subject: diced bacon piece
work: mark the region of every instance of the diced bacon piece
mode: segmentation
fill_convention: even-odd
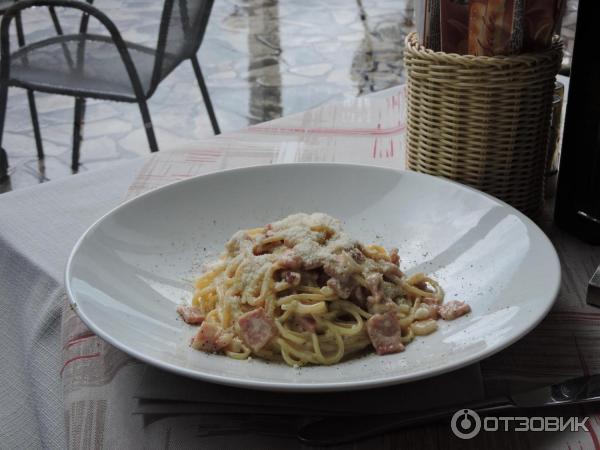
[[[375,349],[377,354],[382,355],[386,354],[402,352],[405,348],[401,341],[401,329],[396,313],[389,311],[383,314],[375,314],[366,322],[367,332],[372,344]]]
[[[259,308],[242,315],[238,320],[238,324],[240,328],[240,333],[245,343],[255,352],[264,347],[275,334],[276,328],[272,319],[268,317],[263,308]]]
[[[436,305],[427,305],[430,311],[430,315],[429,318],[432,319],[437,320],[439,316],[439,305],[435,304]]]
[[[193,339],[191,344],[194,349],[212,353],[215,353],[228,346],[232,339],[232,335],[228,333],[224,333],[222,328],[213,323],[205,321],[201,325],[199,330]]]
[[[399,252],[398,248],[392,248],[390,251],[390,259],[391,263],[398,267],[400,262],[399,253]]]
[[[453,320],[463,315],[468,314],[471,310],[470,306],[464,302],[456,300],[452,300],[439,306],[439,313],[443,320]]]
[[[199,325],[205,320],[205,316],[199,308],[183,305],[177,307],[177,311],[182,318],[187,324],[194,325]]]

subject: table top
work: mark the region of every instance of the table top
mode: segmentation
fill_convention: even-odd
[[[180,442],[198,442],[194,421],[170,417],[148,424],[141,415],[132,415],[133,393],[144,365],[132,363],[130,359],[93,336],[66,306],[62,277],[66,260],[75,241],[93,221],[125,199],[172,181],[221,169],[251,165],[309,161],[346,162],[404,168],[405,91],[402,86],[373,95],[330,105],[197,143],[194,147],[123,162],[112,168],[91,172],[0,196],[0,344],[4,360],[0,374],[0,446],[38,448],[86,447],[95,444],[136,448],[143,442],[150,447],[176,429]],[[600,371],[600,311],[585,304],[587,282],[600,261],[600,249],[579,241],[552,225],[550,200],[546,213],[540,224],[556,247],[562,263],[563,277],[560,295],[551,313],[538,328],[514,345],[480,364],[487,396]],[[389,433],[357,444],[351,448],[480,448],[484,445],[490,448],[599,448],[600,417],[592,414],[587,433],[483,433],[468,442],[454,437],[447,423]],[[230,446],[300,446],[293,438],[237,434],[202,437],[201,444],[208,448]]]

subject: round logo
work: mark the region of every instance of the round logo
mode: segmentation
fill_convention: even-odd
[[[476,436],[481,431],[481,418],[475,411],[468,409],[460,409],[452,416],[451,423],[451,428],[456,437],[462,439],[470,439]]]

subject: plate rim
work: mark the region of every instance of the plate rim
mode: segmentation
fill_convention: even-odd
[[[518,210],[500,199],[469,186],[446,178],[408,170],[364,164],[332,162],[296,162],[298,163],[264,164],[218,170],[171,182],[126,200],[112,208],[91,224],[77,240],[70,253],[64,271],[65,287],[70,307],[93,333],[125,353],[141,361],[164,370],[191,378],[235,387],[278,392],[333,392],[371,389],[400,384],[404,384],[452,372],[490,357],[518,341],[538,326],[547,315],[555,303],[559,293],[562,277],[560,260],[553,244],[546,234],[534,221]],[[307,166],[363,168],[371,170],[392,172],[413,177],[429,179],[437,183],[454,185],[455,187],[481,195],[509,209],[529,229],[535,230],[542,242],[551,251],[551,270],[557,272],[550,290],[552,294],[538,317],[509,339],[499,342],[473,353],[456,363],[451,363],[432,369],[426,369],[406,375],[402,375],[341,382],[296,383],[292,382],[264,381],[240,377],[222,376],[190,369],[169,363],[157,358],[148,356],[121,342],[99,328],[78,304],[72,289],[70,280],[73,268],[73,260],[85,239],[106,219],[114,213],[130,204],[161,191],[165,191],[181,184],[192,183],[201,178],[217,177],[222,174],[258,170],[275,170],[279,167]],[[331,368],[340,367],[334,364]]]

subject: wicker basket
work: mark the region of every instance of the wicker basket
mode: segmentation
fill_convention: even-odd
[[[543,202],[544,174],[551,118],[554,81],[562,60],[562,43],[556,39],[551,49],[539,53],[494,57],[449,54],[428,50],[419,45],[416,35],[412,33],[406,39],[405,62],[408,74],[408,167],[413,170],[441,176],[473,186],[501,199],[531,216],[536,216]]]

